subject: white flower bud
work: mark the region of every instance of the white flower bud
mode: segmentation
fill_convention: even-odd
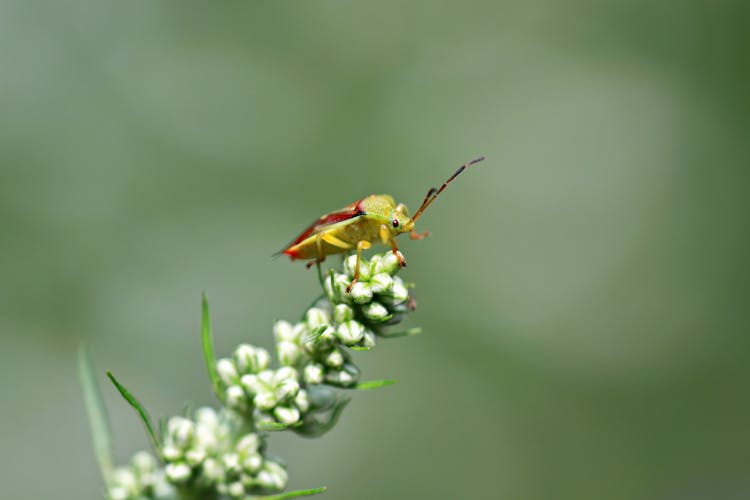
[[[320,384],[323,380],[324,370],[322,366],[316,363],[311,363],[306,365],[304,369],[304,379],[307,384]]]
[[[390,274],[383,272],[375,275],[370,279],[370,286],[373,292],[373,293],[380,294],[385,292],[390,289],[393,284],[393,279]]]
[[[344,359],[342,353],[338,350],[334,350],[326,357],[325,361],[326,365],[333,367],[339,367],[343,365]]]
[[[201,448],[197,448],[189,450],[185,453],[185,459],[188,464],[192,466],[195,466],[201,463],[206,457],[206,451]]]
[[[349,346],[357,344],[362,339],[365,329],[362,324],[354,320],[350,320],[339,324],[337,330],[337,334],[339,338],[344,344]]]
[[[369,349],[375,347],[376,343],[376,337],[375,335],[372,331],[368,330],[363,334],[362,346]]]
[[[194,423],[191,421],[183,417],[171,417],[168,422],[167,427],[169,436],[175,445],[181,448],[188,446],[194,434]]]
[[[257,480],[258,484],[266,488],[274,490],[283,490],[286,486],[288,476],[286,471],[277,463],[267,460],[261,471],[258,475]]]
[[[262,465],[263,461],[261,455],[257,453],[251,453],[242,461],[243,469],[249,473],[254,474],[259,470]]]
[[[220,463],[216,459],[212,458],[208,458],[203,462],[202,469],[202,474],[208,479],[213,482],[218,482],[223,480],[224,476],[224,470]]]
[[[131,469],[126,467],[118,467],[114,472],[114,481],[118,486],[127,491],[133,491],[137,490],[138,486],[137,478]]]
[[[353,277],[355,273],[356,255],[350,255],[344,260],[343,265],[343,269],[345,273],[351,277]]]
[[[326,311],[320,308],[314,307],[308,310],[306,314],[306,319],[308,326],[311,330],[329,323],[330,320]]]
[[[255,395],[253,399],[254,405],[258,408],[262,410],[270,410],[277,404],[278,400],[276,396],[273,392],[266,390],[262,390]]]
[[[132,460],[133,468],[141,475],[150,473],[154,471],[156,467],[156,462],[153,456],[149,453],[145,451],[139,451],[133,456]]]
[[[389,295],[392,297],[395,302],[403,302],[407,300],[409,296],[408,290],[403,283],[404,282],[397,277],[394,282]]]
[[[274,412],[274,416],[282,423],[286,425],[290,425],[298,422],[300,418],[300,414],[298,409],[294,407],[288,407],[280,406],[275,408]]]
[[[286,366],[287,367],[282,367],[277,370],[273,376],[273,382],[278,383],[287,380],[292,380],[297,381],[297,372],[294,368]]]
[[[324,282],[324,286],[328,295],[340,298],[344,302],[350,303],[352,298],[345,292],[352,279],[344,274],[336,274],[334,278],[334,284],[333,289],[331,289],[330,278],[326,278]]]
[[[115,486],[109,489],[109,498],[112,500],[126,500],[130,498],[130,494],[127,489],[120,486]]]
[[[373,293],[369,285],[365,283],[361,282],[356,282],[352,287],[350,293],[351,298],[355,303],[362,304],[366,303],[372,300]]]
[[[289,397],[295,396],[299,390],[299,384],[296,379],[288,378],[282,381],[276,388],[276,398],[279,400],[283,400]]]
[[[275,322],[273,329],[274,335],[277,342],[284,341],[294,342],[296,340],[294,334],[294,328],[289,322],[282,320]]]
[[[377,321],[381,321],[386,319],[389,315],[389,313],[385,306],[377,302],[371,302],[371,303],[363,307],[362,312],[365,317],[371,320]]]
[[[277,354],[280,364],[288,366],[293,366],[298,362],[302,354],[301,349],[294,343],[287,341],[281,341],[277,343]]]
[[[390,253],[385,254],[376,262],[374,266],[371,266],[373,274],[377,274],[385,272],[391,275],[395,274],[400,268],[400,264],[398,259],[392,252],[388,252]]]
[[[227,404],[231,407],[236,409],[240,409],[244,408],[246,402],[246,398],[244,390],[239,385],[233,385],[228,387],[226,391],[226,398]]]
[[[235,366],[231,359],[223,358],[218,360],[216,366],[219,375],[221,379],[225,384],[230,385],[235,383],[239,377]]]
[[[250,374],[242,376],[240,380],[242,385],[250,394],[254,394],[261,391],[265,389],[266,384],[262,383],[259,375]]]
[[[236,349],[234,355],[239,372],[244,373],[257,373],[266,369],[270,362],[270,357],[268,353],[265,349],[247,344],[241,344]]]
[[[258,435],[254,433],[249,433],[244,436],[239,440],[235,446],[235,450],[242,455],[247,454],[254,453],[259,449],[260,443]]]
[[[295,343],[299,343],[304,337],[308,332],[308,328],[306,322],[299,322],[294,325],[293,330],[293,339],[292,339]]]
[[[240,467],[239,462],[239,456],[235,453],[228,453],[223,455],[222,459],[223,463],[225,469],[231,471],[239,471]]]
[[[351,320],[353,317],[353,312],[352,308],[345,304],[337,304],[334,309],[333,315],[334,319],[337,323],[342,323]]]
[[[195,419],[198,424],[198,427],[201,427],[213,429],[218,427],[219,423],[218,416],[217,412],[211,407],[204,406],[197,409],[195,413]]]
[[[175,446],[170,444],[168,444],[162,447],[162,455],[165,459],[169,461],[173,461],[177,460],[182,457],[182,450]]]
[[[309,399],[307,393],[304,389],[300,389],[295,398],[294,401],[295,404],[300,411],[304,413],[308,411],[310,404]]]
[[[190,478],[192,471],[190,467],[186,464],[182,463],[171,463],[166,465],[165,470],[166,475],[169,480],[174,483],[180,483],[185,481]]]
[[[245,496],[245,490],[244,486],[241,481],[237,481],[229,484],[228,486],[227,493],[231,496],[236,498],[240,498]]]

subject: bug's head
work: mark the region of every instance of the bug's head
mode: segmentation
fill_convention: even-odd
[[[414,225],[407,208],[404,204],[399,204],[391,211],[390,216],[389,228],[392,234],[397,235],[404,232],[408,232],[413,229]]]

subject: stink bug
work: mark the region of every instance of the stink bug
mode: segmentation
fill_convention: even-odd
[[[362,250],[370,248],[372,241],[379,241],[386,245],[390,244],[392,251],[403,268],[406,264],[404,257],[398,249],[395,238],[402,233],[409,232],[411,239],[418,240],[428,236],[430,232],[416,233],[414,224],[447,186],[451,182],[468,167],[484,160],[483,156],[466,163],[457,169],[439,189],[431,188],[413,217],[410,217],[407,207],[402,203],[396,204],[391,195],[370,195],[349,205],[342,209],[322,216],[315,221],[285,248],[278,253],[288,255],[291,260],[308,260],[307,267],[325,260],[326,256],[356,249],[355,275],[347,290],[348,293],[359,278],[359,269]]]

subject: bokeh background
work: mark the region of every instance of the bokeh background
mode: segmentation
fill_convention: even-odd
[[[288,460],[292,489],[328,485],[327,498],[737,499],[750,497],[749,236],[750,69],[747,1],[547,1],[379,2],[317,0],[304,2],[3,2],[0,6],[0,305],[2,405],[0,476],[4,498],[100,499],[101,490],[75,369],[77,347],[82,340],[92,345],[114,428],[119,461],[148,445],[136,418],[102,376],[110,368],[159,416],[179,413],[185,402],[214,405],[199,351],[199,297],[204,289],[211,300],[219,355],[246,341],[270,347],[273,320],[296,317],[318,291],[315,275],[302,265],[269,257],[316,216],[371,193],[387,192],[415,208],[429,186],[442,182],[460,163],[482,153],[489,158],[451,186],[420,222],[434,236],[421,242],[401,241],[420,305],[410,324],[424,327],[422,336],[382,343],[371,353],[357,355],[366,378],[398,378],[397,386],[357,395],[334,432],[318,440],[274,435],[270,451]]]

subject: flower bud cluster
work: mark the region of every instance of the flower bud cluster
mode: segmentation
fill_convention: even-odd
[[[370,261],[362,259],[359,266],[360,275],[358,281],[351,286],[351,290],[347,294],[346,290],[355,276],[356,259],[354,255],[347,257],[344,262],[344,273],[335,273],[324,280],[324,286],[328,295],[334,304],[345,304],[353,308],[353,317],[377,333],[380,327],[385,324],[393,324],[399,322],[409,310],[410,298],[407,286],[396,274],[400,269],[398,258],[394,254],[390,253],[374,255]]]
[[[288,480],[284,464],[264,454],[264,434],[250,431],[289,428],[302,435],[317,436],[331,429],[348,400],[333,387],[354,387],[359,380],[360,370],[352,363],[350,350],[368,350],[374,347],[378,336],[386,336],[385,327],[399,322],[413,307],[408,288],[396,274],[400,268],[398,258],[389,252],[360,262],[358,281],[349,288],[355,274],[356,256],[345,258],[343,272],[332,271],[324,277],[323,286],[326,296],[309,307],[300,322],[277,321],[273,329],[280,368],[270,368],[271,358],[265,349],[247,344],[238,345],[231,357],[217,360],[219,396],[225,407],[219,413],[208,407],[197,410],[193,419],[179,416],[168,419],[159,451],[164,467],[157,467],[154,457],[144,453],[137,454],[130,465],[116,470],[109,486],[109,497],[114,500],[174,498],[178,491],[196,492],[195,498],[240,498],[283,491]]]
[[[252,432],[243,434],[241,421],[237,416],[227,412],[216,413],[213,409],[205,407],[196,411],[194,420],[182,417],[173,417],[168,421],[161,452],[165,465],[165,474],[168,481],[177,486],[191,485],[202,491],[214,491],[232,498],[242,498],[253,493],[282,491],[286,486],[287,472],[281,463],[263,455],[264,443],[260,435]]]
[[[369,261],[361,259],[359,280],[347,291],[355,272],[356,256],[350,256],[345,260],[343,273],[332,272],[324,281],[324,287],[329,300],[321,300],[305,312],[303,320],[293,325],[285,321],[278,321],[274,327],[278,359],[282,365],[296,368],[300,371],[302,382],[309,385],[326,383],[333,386],[348,387],[355,385],[359,377],[359,370],[352,362],[346,347],[358,350],[368,350],[375,346],[376,338],[383,326],[400,321],[404,313],[408,312],[410,299],[407,287],[396,274],[400,268],[397,257],[391,253],[376,255]]]
[[[225,392],[225,400],[228,406],[240,414],[252,413],[256,422],[272,423],[290,426],[299,422],[302,416],[310,408],[306,391],[300,387],[297,370],[287,366],[274,370],[269,368],[270,358],[268,352],[264,349],[247,344],[242,344],[236,349],[232,358],[220,359],[217,363],[217,370],[226,387]]]
[[[160,499],[173,498],[175,489],[167,482],[163,469],[159,468],[155,458],[147,452],[142,451],[135,454],[128,466],[116,468],[113,472],[108,491],[108,497],[112,500]]]

